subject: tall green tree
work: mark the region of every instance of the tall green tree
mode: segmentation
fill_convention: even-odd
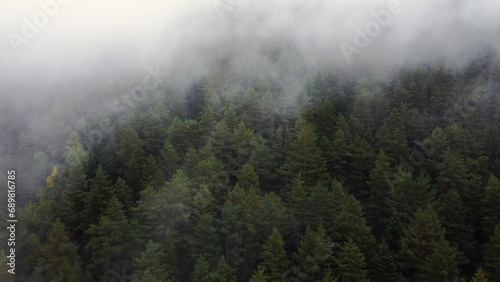
[[[495,226],[500,222],[500,212],[498,208],[500,205],[500,182],[497,177],[492,174],[485,189],[485,193],[483,201],[483,223],[482,221],[483,230],[485,230],[486,235],[492,235],[494,231]]]
[[[205,260],[203,256],[201,256],[197,259],[197,263],[194,267],[194,275],[193,273],[194,278],[193,282],[201,282],[210,281],[209,279],[210,271],[210,267],[209,263]]]
[[[160,244],[152,241],[148,241],[145,249],[140,258],[135,258],[135,263],[136,269],[133,277],[139,281],[143,281],[148,274],[164,281],[173,281],[168,278],[172,277],[167,268],[166,262],[168,261],[167,255],[163,251]]]
[[[113,271],[122,269],[124,263],[123,259],[126,258],[128,238],[127,238],[130,227],[124,212],[123,206],[116,197],[113,197],[110,202],[105,214],[100,217],[98,224],[91,224],[89,228],[86,232],[90,239],[86,246],[86,250],[92,258],[92,265],[104,276],[100,277],[104,280],[111,279]]]
[[[449,280],[456,279],[459,273],[457,265],[457,260],[458,252],[445,238],[445,230],[442,226],[437,214],[433,208],[429,205],[423,210],[419,208],[415,214],[415,219],[411,220],[409,226],[404,231],[404,235],[401,242],[401,250],[398,254],[406,275],[420,281],[438,280],[442,281],[447,279]]]
[[[391,188],[389,184],[391,171],[389,159],[383,150],[381,150],[375,162],[375,167],[370,170],[369,180],[367,182],[369,189],[367,193],[367,199],[365,202],[366,216],[368,221],[374,228],[375,234],[379,234],[383,228],[382,223],[389,218],[391,212],[386,200],[389,197]]]
[[[284,273],[288,270],[291,265],[290,261],[288,259],[287,254],[284,248],[284,242],[282,237],[277,228],[274,228],[272,233],[263,248],[263,252],[261,256],[263,260],[260,265],[262,268],[265,276],[272,281],[280,281]]]
[[[298,119],[295,129],[297,133],[297,138],[291,145],[291,150],[288,155],[287,160],[284,165],[280,168],[281,174],[291,180],[299,172],[306,186],[316,185],[320,180],[325,181],[329,179],[327,172],[325,159],[323,159],[321,150],[317,146],[317,136],[312,125],[303,118]]]
[[[388,244],[384,240],[378,244],[378,248],[373,265],[374,265],[374,269],[372,270],[371,279],[376,282],[381,282],[388,281],[394,282],[400,280],[400,277],[398,273],[398,266],[395,258],[393,252],[389,248]]]
[[[494,230],[494,232],[489,238],[489,242],[485,245],[484,250],[484,258],[485,266],[484,264],[485,269],[486,277],[491,280],[499,278],[500,272],[500,225],[497,225]]]
[[[293,254],[294,265],[286,275],[284,280],[296,279],[296,277],[308,281],[315,281],[323,278],[328,267],[334,266],[333,247],[334,245],[328,237],[324,228],[321,228],[315,232],[309,227],[301,239],[299,248],[297,253]]]
[[[215,198],[218,207],[224,202],[228,192],[229,177],[223,163],[215,157],[213,155],[210,159],[206,160],[202,160],[197,164],[195,168],[196,182],[200,185],[204,183]]]
[[[57,218],[49,232],[47,242],[43,245],[41,254],[42,256],[38,259],[38,263],[35,272],[39,275],[43,275],[44,279],[55,279],[59,276],[59,272],[66,263],[72,266],[79,261],[78,249],[78,245],[70,240],[70,239],[63,223]]]
[[[217,231],[216,224],[215,220],[213,216],[209,214],[201,214],[199,221],[193,229],[193,234],[192,239],[190,244],[192,249],[191,253],[194,258],[203,257],[210,264],[215,264],[220,255],[221,246],[220,241],[217,235]]]
[[[332,145],[332,151],[331,155],[333,164],[333,176],[344,185],[347,178],[349,167],[349,162],[351,155],[348,144],[348,139],[343,129],[339,128],[336,133],[335,138]]]
[[[342,248],[336,259],[336,262],[338,266],[341,281],[369,281],[367,274],[366,267],[365,259],[363,254],[354,242],[350,238],[342,247]]]
[[[488,280],[485,276],[485,274],[481,267],[479,267],[476,272],[471,281],[472,282],[487,282]]]

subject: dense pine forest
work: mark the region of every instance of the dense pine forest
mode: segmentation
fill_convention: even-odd
[[[307,70],[294,74],[297,80],[280,83],[279,76],[261,75],[242,77],[231,73],[222,59],[206,77],[186,89],[170,85],[159,89],[160,94],[127,103],[121,102],[115,111],[99,112],[80,107],[90,101],[74,101],[69,110],[76,113],[74,119],[63,119],[55,110],[45,122],[49,125],[43,139],[8,113],[1,120],[2,156],[1,191],[7,191],[7,169],[15,169],[17,174],[17,213],[16,277],[7,273],[7,247],[2,245],[0,281],[99,281],[488,281],[499,281],[500,271],[500,56],[488,50],[460,68],[452,67],[446,62],[404,66],[390,72],[351,72],[333,68],[321,71]],[[6,228],[7,208],[0,210],[2,238],[7,238]],[[2,192],[0,196],[5,204],[7,194]]]

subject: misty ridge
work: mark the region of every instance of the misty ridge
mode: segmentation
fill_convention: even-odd
[[[412,281],[455,279],[462,281],[486,275],[490,280],[500,274],[494,262],[500,236],[500,214],[495,210],[500,166],[500,4],[493,0],[371,0],[192,0],[98,1],[54,0],[24,1],[0,1],[0,154],[0,181],[8,170],[17,169],[19,213],[26,245],[18,246],[18,281],[39,281],[80,277],[74,281],[249,281]],[[101,216],[125,223],[114,254],[100,252]],[[427,221],[435,232],[422,261],[412,258],[412,236]],[[59,267],[47,251],[58,229],[70,243],[68,263]],[[277,254],[284,263],[274,266],[269,252]],[[359,269],[348,269],[353,256]],[[146,259],[153,253],[158,255],[152,263]],[[322,243],[307,251],[312,241]],[[313,256],[315,267],[307,265]]]
[[[226,73],[252,80],[263,74],[282,88],[288,88],[290,98],[294,103],[306,76],[322,70],[334,69],[352,73],[359,71],[378,72],[389,77],[395,68],[407,65],[430,64],[437,61],[459,68],[488,48],[497,50],[499,45],[500,24],[498,18],[500,7],[493,1],[344,1],[269,1],[216,0],[212,1],[146,1],[139,5],[132,1],[87,1],[83,3],[75,1],[40,1],[37,5],[16,1],[3,1],[2,32],[5,36],[1,48],[2,104],[7,112],[23,112],[28,126],[34,120],[43,120],[47,114],[72,115],[63,111],[74,101],[89,100],[87,110],[95,108],[103,115],[111,110],[114,99],[121,95],[127,95],[147,74],[145,67],[158,68],[164,73],[168,73],[168,80],[183,92],[194,83],[208,76],[223,60]],[[37,119],[28,115],[34,110],[39,111]],[[42,126],[32,125],[34,131]]]

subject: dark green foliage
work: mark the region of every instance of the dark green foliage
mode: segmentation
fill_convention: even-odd
[[[342,247],[337,259],[336,260],[341,281],[369,281],[367,275],[365,259],[359,248],[357,246],[350,238]]]
[[[122,259],[125,257],[127,249],[127,240],[129,229],[129,223],[124,213],[123,206],[114,196],[110,202],[108,207],[104,215],[100,216],[98,224],[91,224],[86,234],[91,238],[86,246],[86,250],[90,255],[92,259],[92,264],[98,272],[101,268],[103,272],[102,280],[110,279],[112,271],[121,269],[123,263]]]
[[[197,259],[197,262],[194,268],[194,282],[201,282],[208,281],[210,273],[210,266],[208,262],[202,256]]]
[[[492,280],[497,278],[500,274],[500,225],[496,225],[494,232],[489,238],[489,242],[485,245],[484,250],[484,257],[486,277]]]
[[[219,243],[219,239],[216,234],[217,229],[215,225],[215,220],[212,215],[208,214],[202,214],[199,221],[193,229],[193,235],[191,241],[191,245],[192,249],[191,254],[194,258],[203,257],[207,262],[211,264],[215,264],[220,254],[221,247]]]
[[[394,186],[391,190],[391,196],[387,199],[389,206],[396,209],[397,211],[405,213],[412,216],[418,208],[425,208],[434,198],[435,194],[435,190],[429,187],[429,178],[421,175],[414,177],[410,171],[399,168],[396,174],[393,175],[393,181],[389,184]]]
[[[218,206],[223,203],[228,192],[229,177],[227,172],[224,168],[224,164],[213,155],[210,159],[206,160],[202,160],[196,165],[195,169],[195,173],[196,181],[198,185],[205,184],[209,190],[215,198]]]
[[[474,239],[473,229],[467,217],[468,209],[461,199],[459,194],[454,190],[451,190],[441,198],[442,203],[439,214],[444,227],[446,230],[446,239],[458,248],[459,251],[463,252],[464,257],[460,258],[462,264],[467,265],[470,260],[475,254],[478,246]],[[470,269],[465,269],[470,272],[474,272],[474,268]]]
[[[261,256],[263,260],[261,264],[263,274],[261,277],[264,275],[271,281],[280,281],[284,273],[288,270],[291,265],[284,248],[284,242],[282,237],[278,230],[274,228],[272,233],[269,238],[268,242],[263,247],[263,252]]]
[[[393,253],[389,248],[388,244],[384,241],[378,244],[378,248],[373,264],[374,268],[371,275],[372,280],[376,282],[393,282],[401,280],[398,273],[398,265]]]
[[[485,276],[485,274],[481,267],[477,269],[477,271],[473,277],[471,281],[474,282],[486,282],[488,281]]]
[[[141,101],[122,101],[127,111],[114,113],[93,109],[80,100],[65,104],[71,112],[62,118],[53,110],[37,122],[28,125],[8,112],[0,123],[0,164],[4,169],[0,176],[0,190],[8,191],[5,171],[16,169],[16,214],[18,218],[16,259],[20,281],[243,281],[461,281],[473,277],[473,281],[496,280],[498,269],[500,207],[500,133],[498,129],[500,70],[497,55],[483,56],[464,69],[451,69],[445,62],[432,65],[408,66],[389,72],[382,69],[374,73],[356,68],[321,71],[309,77],[311,71],[289,61],[295,46],[281,49],[278,45],[261,50],[276,66],[268,77],[265,72],[240,78],[233,70],[240,69],[230,56],[220,61],[191,87],[183,89],[172,81],[159,84],[154,94]],[[0,224],[0,238],[9,238],[4,219]],[[1,207],[5,206],[8,193],[1,193]],[[35,128],[42,124],[48,124],[59,130]],[[7,219],[7,210],[2,208],[0,216]]]
[[[383,222],[389,218],[390,214],[390,209],[385,200],[389,197],[391,187],[389,181],[390,181],[391,171],[388,158],[382,149],[375,162],[375,167],[370,170],[369,180],[367,182],[369,189],[365,203],[365,213],[368,221],[374,228],[375,233],[379,235],[383,227]]]
[[[398,255],[406,275],[420,281],[430,281],[430,279],[442,281],[448,279],[456,279],[458,275],[457,260],[459,253],[445,238],[445,229],[441,228],[441,223],[435,211],[431,206],[427,206],[424,210],[418,209],[415,214],[415,219],[411,220],[409,226],[404,231],[404,235],[401,241],[401,250]]]
[[[159,278],[163,280],[169,280],[170,274],[168,271],[166,263],[168,259],[167,255],[161,250],[161,245],[152,241],[148,241],[145,249],[140,258],[135,259],[136,270],[134,275],[134,279],[141,281],[147,280],[148,276]]]
[[[498,207],[500,206],[500,181],[492,174],[485,189],[485,193],[482,207],[483,209],[483,228],[488,236],[492,235],[494,230],[495,226],[500,223],[500,211]]]
[[[78,251],[78,247],[75,243],[71,241],[66,231],[63,223],[57,218],[49,232],[47,242],[42,246],[41,255],[38,260],[38,264],[34,272],[42,276],[46,279],[55,279],[60,278],[61,274],[66,275],[76,276],[79,270],[78,265],[74,265],[79,261]]]
[[[288,179],[292,180],[299,172],[306,186],[316,185],[320,181],[328,180],[328,176],[326,167],[326,163],[323,158],[321,150],[317,146],[317,136],[312,125],[303,118],[299,118],[295,127],[297,134],[296,140],[291,145],[291,150],[289,153],[287,160],[281,168],[281,173]]]
[[[333,244],[326,234],[326,232],[322,227],[318,231],[314,231],[309,227],[301,239],[299,248],[297,253],[293,254],[294,265],[286,275],[285,277],[285,281],[294,277],[299,277],[303,280],[312,281],[323,278],[325,274],[326,269],[334,264],[333,251]]]

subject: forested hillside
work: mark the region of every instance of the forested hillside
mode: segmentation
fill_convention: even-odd
[[[58,144],[47,139],[43,142],[25,125],[12,118],[1,119],[3,167],[0,176],[1,191],[7,191],[7,169],[15,169],[18,176],[17,193],[18,217],[16,278],[21,281],[418,281],[490,281],[499,281],[500,268],[500,57],[491,51],[474,58],[463,68],[450,67],[447,61],[401,67],[391,72],[351,72],[336,68],[321,71],[304,70],[296,75],[298,81],[283,83],[271,76],[242,77],[231,73],[222,61],[205,77],[187,89],[171,86],[158,89],[162,93],[127,104],[122,102],[117,111],[96,111],[79,107],[80,100],[72,101],[70,108],[78,115],[76,119],[64,119],[55,112],[44,124],[57,129],[46,134],[64,141]],[[2,252],[0,281],[14,281],[6,271],[6,254]],[[7,210],[1,208],[1,230],[6,230]],[[0,196],[5,203],[8,194],[1,192]]]

